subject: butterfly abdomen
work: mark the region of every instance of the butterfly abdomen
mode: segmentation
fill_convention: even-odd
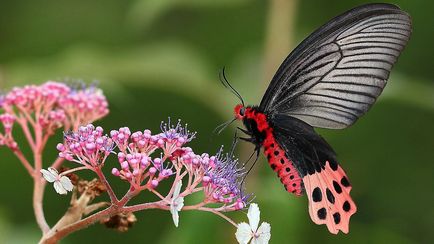
[[[287,191],[294,194],[298,196],[302,195],[303,189],[302,184],[302,180],[299,175],[294,166],[292,161],[287,158],[284,151],[282,149],[277,143],[272,136],[266,138],[263,145],[264,147],[264,153],[267,158],[271,168],[276,172],[281,182],[284,186]]]
[[[273,135],[273,131],[272,127],[270,127],[265,114],[258,111],[253,108],[246,108],[246,118],[250,119],[255,121],[254,125],[257,128],[252,128],[254,133],[260,133],[262,136],[254,135],[254,136],[262,138],[259,142],[264,149],[264,153],[267,158],[268,162],[270,166],[277,174],[277,175],[287,191],[294,194],[298,196],[302,195],[303,191],[302,180],[292,161],[286,156],[285,152],[277,142]]]

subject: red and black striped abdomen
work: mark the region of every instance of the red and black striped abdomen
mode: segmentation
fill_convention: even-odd
[[[249,123],[257,128],[250,128],[253,133],[252,135],[262,139],[256,141],[263,146],[265,155],[271,168],[277,173],[277,175],[287,191],[296,195],[299,196],[303,193],[302,180],[292,161],[288,157],[285,152],[275,139],[273,135],[273,128],[269,126],[266,115],[258,111],[253,108],[246,108],[245,119],[252,120],[256,123]],[[260,136],[254,134],[256,133],[262,134]]]

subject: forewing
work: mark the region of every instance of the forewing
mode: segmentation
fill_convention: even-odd
[[[333,19],[313,33],[298,46],[285,60],[273,78],[260,104],[260,109],[270,115],[279,114],[286,114],[300,119],[315,127],[338,129],[347,127],[352,124],[370,108],[382,91],[387,82],[390,72],[398,57],[408,41],[411,31],[411,20],[409,16],[394,5],[384,4],[367,4],[353,9]]]
[[[332,149],[324,139],[316,133],[312,127],[299,119],[277,114],[271,121],[273,125],[273,134],[277,142],[285,151],[286,155],[293,163],[303,181],[304,188],[309,200],[309,211],[312,221],[318,224],[326,224],[328,229],[332,233],[337,234],[339,230],[345,233],[349,232],[349,220],[352,214],[356,212],[357,208],[350,195],[351,186],[345,173],[336,160],[336,156]]]

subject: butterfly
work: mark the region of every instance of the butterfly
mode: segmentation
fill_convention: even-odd
[[[412,29],[410,16],[395,5],[387,4],[367,4],[352,9],[334,18],[311,34],[288,55],[275,74],[265,93],[259,106],[245,106],[241,96],[227,83],[242,102],[234,108],[235,118],[242,121],[246,129],[238,128],[251,137],[241,138],[256,145],[257,157],[262,146],[270,166],[277,174],[287,191],[299,196],[305,193],[309,201],[309,213],[312,221],[318,224],[325,224],[331,233],[336,234],[340,231],[348,234],[350,217],[358,210],[350,195],[351,185],[346,174],[337,161],[336,154],[330,145],[313,128],[342,129],[353,124],[370,109],[386,85],[389,74],[398,57],[408,42]]]

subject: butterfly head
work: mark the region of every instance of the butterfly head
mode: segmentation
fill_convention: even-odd
[[[234,110],[235,118],[239,120],[240,120],[244,119],[246,111],[246,107],[243,106],[245,105],[239,104],[235,106]]]

